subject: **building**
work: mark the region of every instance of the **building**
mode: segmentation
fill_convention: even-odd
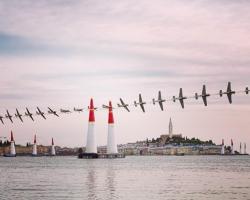
[[[172,141],[173,138],[182,138],[182,134],[173,134],[173,124],[171,119],[170,117],[169,123],[169,127],[168,134],[166,134],[160,135],[160,144],[163,145],[167,144]]]

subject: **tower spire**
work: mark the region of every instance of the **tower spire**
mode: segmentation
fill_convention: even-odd
[[[170,117],[169,126],[169,137],[172,138],[173,134],[173,128],[172,119]]]

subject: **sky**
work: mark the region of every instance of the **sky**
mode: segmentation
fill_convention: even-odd
[[[111,100],[115,106],[121,97],[129,104],[138,99],[139,92],[147,102],[157,97],[158,90],[162,90],[162,96],[169,99],[174,95],[178,95],[179,88],[183,87],[184,95],[193,96],[195,92],[201,92],[202,85],[206,84],[209,93],[217,93],[220,89],[225,90],[229,80],[234,90],[244,90],[246,86],[250,86],[250,22],[249,1],[219,0],[156,0],[152,1],[144,0],[135,1],[131,0],[109,0],[105,1],[95,0],[56,0],[50,1],[14,0],[8,1],[0,0],[0,115],[5,115],[7,108],[13,115],[17,107],[23,114],[27,106],[34,113],[37,105],[45,112],[48,106],[57,110],[61,108],[70,109],[74,107],[87,107],[92,96],[97,108]],[[232,137],[236,150],[241,142],[246,142],[250,147],[250,95],[236,94],[233,98],[233,104],[229,105],[226,97],[211,96],[208,100],[208,107],[204,107],[201,100],[188,99],[185,103],[185,109],[181,109],[179,103],[167,102],[163,113],[158,107],[151,104],[146,105],[146,113],[142,113],[139,108],[132,108],[130,114],[121,109],[114,109],[116,139],[119,144],[155,137],[168,133],[168,123],[171,116],[174,127],[174,133],[206,140],[211,139],[220,145],[223,137],[228,146]],[[57,116],[50,116],[45,120],[35,117],[34,123],[26,117],[23,124],[15,118],[13,124],[5,120],[5,125],[0,125],[0,136],[10,136],[10,129],[14,132],[16,143],[23,144],[31,142],[34,134],[38,136],[38,143],[48,145],[53,136],[57,145],[76,147],[85,145],[88,122],[88,112]],[[96,132],[98,145],[105,145],[107,138],[107,111],[100,110],[96,112]]]

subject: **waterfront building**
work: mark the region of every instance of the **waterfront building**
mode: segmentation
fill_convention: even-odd
[[[173,125],[171,117],[169,121],[169,127],[168,125],[169,131],[168,129],[168,134],[166,134],[160,135],[160,144],[161,146],[164,145],[170,141],[174,138],[182,138],[182,134],[174,134],[173,131]]]

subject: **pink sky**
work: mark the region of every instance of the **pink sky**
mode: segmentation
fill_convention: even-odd
[[[149,101],[157,96],[158,89],[162,91],[163,96],[168,98],[178,94],[179,87],[183,87],[185,95],[191,96],[196,92],[200,92],[202,85],[206,83],[209,93],[216,93],[221,89],[225,90],[227,82],[231,80],[234,90],[243,90],[250,82],[249,78],[250,72],[249,61],[250,46],[249,1],[200,1],[196,0],[186,1],[139,1],[135,4],[133,0],[119,1],[42,1],[36,2],[28,0],[24,1],[0,1],[0,106],[0,114],[4,115],[7,108],[12,114],[17,107],[22,113],[27,106],[34,112],[35,106],[40,106],[43,110],[50,106],[54,109],[80,107],[86,107],[93,96],[96,105],[100,106],[111,99],[115,105],[122,96],[126,102],[131,103],[138,98],[138,93],[142,93],[145,100]],[[155,137],[167,132],[169,118],[172,117],[174,125],[174,132],[190,137],[198,137],[205,140],[212,139],[219,144],[223,137],[228,145],[231,138],[235,140],[236,149],[240,142],[247,142],[250,146],[250,117],[249,96],[241,94],[234,96],[233,105],[229,105],[226,98],[213,97],[209,98],[209,107],[204,107],[200,101],[187,100],[185,110],[181,109],[179,104],[168,102],[165,111],[161,112],[159,108],[152,105],[146,107],[146,115],[136,108],[131,113],[121,110],[115,110],[116,131],[118,143],[123,143]],[[9,136],[11,128],[14,132],[17,143],[24,143],[32,140],[34,134],[38,134],[38,142],[49,145],[52,135],[57,145],[74,146],[83,146],[86,142],[86,136],[88,112],[80,114],[63,115],[59,119],[50,115],[46,121],[35,117],[35,123],[25,118],[24,125],[16,119],[14,125],[6,121],[5,125],[0,125],[0,136]],[[107,131],[107,112],[100,111],[96,113],[96,130],[99,145],[106,143]]]

